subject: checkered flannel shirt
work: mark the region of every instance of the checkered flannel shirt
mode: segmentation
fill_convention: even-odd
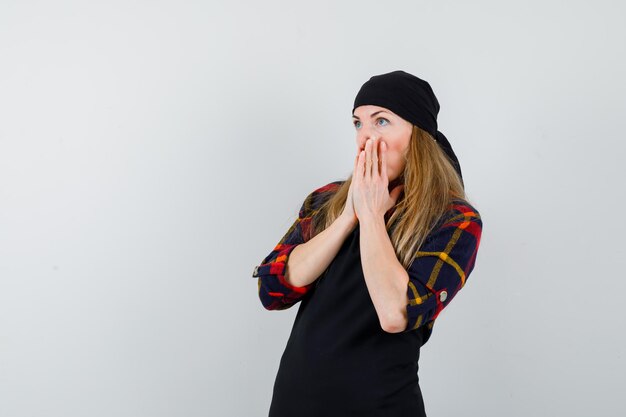
[[[480,213],[473,207],[464,201],[455,201],[452,205],[452,210],[427,237],[407,270],[409,281],[407,285],[408,302],[406,306],[408,321],[404,331],[411,331],[425,326],[431,331],[435,320],[442,310],[446,307],[465,284],[474,267],[481,237],[482,223]],[[284,274],[291,251],[297,246],[311,239],[311,221],[313,216],[325,200],[340,187],[343,181],[335,181],[314,190],[306,197],[300,209],[298,217],[271,252],[254,268],[253,277],[258,278],[258,294],[263,306],[268,310],[282,310],[290,307],[302,299],[313,287],[316,281],[302,287],[295,286],[286,281]]]

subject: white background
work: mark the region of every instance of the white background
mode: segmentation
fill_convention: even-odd
[[[302,200],[312,189],[350,175],[357,144],[350,118],[354,96],[368,77],[400,68],[428,80],[440,101],[439,129],[448,137],[461,163],[468,197],[483,215],[484,231],[476,265],[464,289],[438,318],[431,340],[421,350],[419,378],[429,416],[622,416],[622,394],[626,383],[624,283],[624,141],[626,104],[625,5],[620,1],[221,1],[62,1],[5,1],[0,2],[0,417],[267,416],[276,371],[297,310],[264,311],[251,270],[268,254],[295,218]]]

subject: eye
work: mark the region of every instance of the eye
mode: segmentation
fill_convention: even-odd
[[[355,120],[353,123],[356,129],[357,127],[357,129],[361,126],[361,122],[359,120]]]
[[[379,124],[382,126],[384,126],[390,122],[386,119],[384,118],[380,118],[376,120],[378,121],[377,122],[383,121],[387,123],[383,124]]]

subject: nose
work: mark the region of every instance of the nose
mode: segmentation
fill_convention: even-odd
[[[372,139],[373,140],[379,137],[376,130],[372,127],[367,126],[363,125],[357,132],[357,145],[361,151],[365,149],[365,144],[368,139]]]

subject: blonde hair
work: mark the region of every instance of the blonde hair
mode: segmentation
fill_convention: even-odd
[[[448,213],[454,200],[468,203],[461,179],[452,164],[449,158],[429,133],[413,125],[410,142],[405,157],[406,163],[400,179],[404,184],[404,189],[397,201],[393,212],[385,223],[393,246],[400,263],[407,268],[431,231]],[[323,205],[313,215],[311,237],[328,227],[343,211],[352,179],[352,174]]]

